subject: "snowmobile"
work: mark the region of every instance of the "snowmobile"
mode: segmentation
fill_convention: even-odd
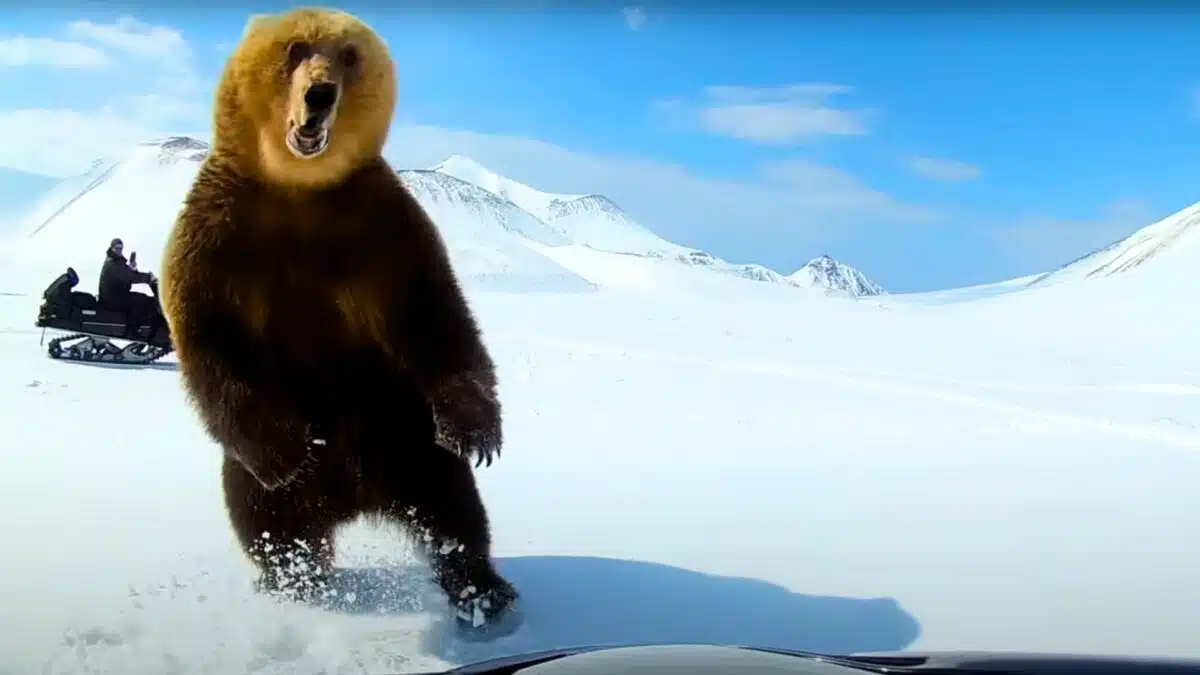
[[[43,300],[35,326],[43,329],[43,342],[46,329],[62,331],[70,334],[50,340],[47,351],[51,358],[78,361],[141,365],[157,361],[173,351],[168,327],[160,311],[155,311],[137,326],[129,325],[127,313],[101,308],[96,297],[90,293],[73,290],[79,281],[79,276],[71,266],[66,272],[55,279],[43,293]],[[158,293],[158,279],[153,279],[149,285],[157,303]],[[158,325],[152,339],[148,339],[155,321]],[[118,346],[113,340],[128,342],[123,346]]]

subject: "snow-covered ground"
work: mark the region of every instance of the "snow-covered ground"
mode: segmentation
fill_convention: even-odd
[[[12,254],[40,270],[10,267],[0,283],[0,413],[7,425],[0,503],[0,540],[9,543],[0,565],[0,671],[11,673],[376,673],[428,669],[493,656],[582,643],[663,641],[732,642],[836,652],[903,649],[1020,649],[1200,656],[1200,489],[1200,319],[1182,261],[1165,257],[1112,276],[1029,287],[1016,283],[928,300],[899,296],[852,302],[659,260],[531,240],[527,250],[543,254],[538,284],[472,282],[470,294],[499,365],[506,413],[506,449],[498,463],[479,472],[502,571],[523,591],[526,623],[519,633],[487,645],[449,640],[443,613],[402,537],[358,524],[340,542],[339,565],[359,569],[360,615],[274,604],[250,592],[251,571],[227,528],[219,482],[220,449],[208,440],[184,400],[171,359],[146,369],[52,362],[38,343],[35,296],[3,295],[42,289],[64,265],[93,266],[108,237],[121,234],[152,270],[163,225],[145,214],[168,205],[152,204],[116,223],[105,209],[133,208],[100,188],[76,202],[94,207],[44,229],[58,251]],[[501,277],[525,264],[511,247],[476,268]],[[146,197],[182,181],[173,164]],[[482,262],[468,250],[458,258],[466,268]],[[448,191],[444,219],[457,212]],[[533,227],[513,216],[511,228]]]
[[[51,362],[39,346],[31,297],[0,297],[0,409],[9,423],[0,540],[11,542],[1,570],[4,664],[9,672],[231,673],[395,672],[574,643],[656,640],[753,643],[832,651],[899,649],[1036,649],[1200,655],[1196,531],[1200,526],[1199,321],[1182,298],[1156,297],[1149,281],[1116,278],[947,305],[891,307],[750,293],[754,282],[740,282],[742,299],[647,294],[620,289],[581,294],[474,292],[473,297],[501,369],[508,447],[500,463],[479,472],[503,569],[524,591],[528,623],[519,633],[490,645],[463,645],[444,640],[434,609],[410,610],[378,587],[385,614],[353,615],[273,605],[249,593],[250,571],[228,533],[219,490],[219,450],[205,438],[182,397],[173,367],[124,369]],[[342,564],[375,566],[412,560],[401,540],[358,525],[342,550]]]

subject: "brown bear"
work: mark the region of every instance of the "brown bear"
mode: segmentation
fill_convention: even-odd
[[[229,519],[243,547],[261,570],[259,588],[310,600],[332,570],[335,527],[362,515],[378,515],[405,524],[427,551],[435,577],[463,620],[488,623],[511,605],[518,593],[493,567],[488,519],[471,469],[501,454],[501,413],[494,367],[434,224],[381,155],[396,104],[395,70],[385,43],[365,22],[340,11],[305,8],[253,18],[225,66],[215,96],[213,146],[191,187],[165,249],[161,283],[162,298],[185,389],[208,433],[224,448],[223,485]]]

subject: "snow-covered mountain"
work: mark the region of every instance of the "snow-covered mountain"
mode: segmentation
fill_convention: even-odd
[[[402,181],[425,207],[453,205],[472,215],[479,222],[492,221],[505,231],[522,236],[541,243],[554,246],[572,243],[566,237],[526,211],[478,186],[452,176],[429,170],[418,170],[407,169],[398,171]]]
[[[207,149],[206,145],[193,139],[175,137],[142,143],[121,157],[96,161],[83,175],[63,181],[53,188],[18,225],[0,272],[10,290],[18,283],[33,284],[38,292],[69,265],[81,274],[84,289],[95,286],[108,244],[114,236],[124,238],[130,251],[137,251],[140,268],[157,270],[169,230]]]
[[[695,250],[663,239],[632,219],[608,198],[596,194],[568,195],[543,192],[493,172],[472,159],[459,155],[453,155],[433,168],[437,172],[455,177],[480,187],[518,206],[541,220],[573,243],[584,245],[600,250],[621,253],[649,254],[662,257],[690,253]]]
[[[842,276],[828,275],[798,282],[762,265],[731,263],[705,252],[668,241],[634,220],[609,198],[595,194],[560,194],[544,192],[494,172],[472,159],[461,155],[453,155],[426,172],[404,171],[403,175],[416,174],[445,176],[476,189],[466,199],[480,202],[479,208],[496,209],[498,202],[509,205],[507,210],[527,214],[519,219],[536,236],[521,232],[538,243],[546,245],[575,244],[608,253],[636,256],[707,269],[719,274],[747,280],[824,290],[827,294],[858,296],[878,294],[881,290],[853,268],[837,263],[843,271]],[[846,283],[846,279],[862,278],[865,284]],[[491,195],[491,200],[485,199],[480,193]]]
[[[501,175],[462,155],[454,155],[432,168],[434,172],[450,175],[482,188],[530,213],[572,243],[607,252],[636,255],[710,269],[714,272],[748,280],[822,290],[829,294],[855,297],[880,294],[882,290],[858,271],[842,263],[832,261],[834,268],[830,273],[804,274],[806,268],[822,259],[816,259],[790,278],[765,266],[754,263],[732,263],[700,250],[670,242],[639,223],[607,197],[595,194],[565,194],[547,193]]]
[[[479,187],[451,176],[432,171],[404,170],[399,172],[401,179],[426,210],[441,232],[456,268],[469,271],[469,275],[493,290],[582,290],[593,287],[580,276],[537,252],[527,245],[526,240],[550,246],[561,246],[569,243],[565,238],[525,211]]]
[[[1196,255],[1200,255],[1200,202],[1138,230],[1129,236],[1066,264],[1033,280],[1030,285],[1040,285],[1078,279],[1097,278],[1126,273],[1142,267],[1153,259],[1156,272],[1169,273],[1176,268],[1194,269]]]
[[[868,278],[860,271],[827,255],[821,255],[811,260],[794,273],[785,278],[799,287],[820,289],[830,294],[860,297],[880,295],[887,293],[882,287]]]
[[[730,263],[706,252],[667,241],[636,221],[609,198],[596,194],[549,194],[501,175],[464,156],[454,155],[431,169],[402,169],[398,173],[438,225],[465,283],[480,283],[491,289],[576,291],[607,284],[681,287],[682,279],[666,279],[677,275],[699,279],[680,267],[729,278],[826,291],[829,295],[858,296],[880,292],[860,272],[834,262],[835,273],[787,277],[763,265]],[[87,280],[98,274],[108,242],[119,235],[138,256],[143,269],[158,269],[162,248],[183,198],[209,146],[193,138],[177,136],[146,142],[117,159],[98,160],[87,173],[58,183],[17,226],[15,236],[3,250],[0,276],[14,279],[51,278],[70,264]],[[579,247],[595,252],[593,256],[569,255],[564,249]]]

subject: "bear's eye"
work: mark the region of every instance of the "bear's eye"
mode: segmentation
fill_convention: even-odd
[[[306,42],[300,41],[291,43],[288,48],[288,57],[291,67],[295,67],[312,55],[313,51],[312,46]]]
[[[358,64],[359,58],[358,50],[353,46],[347,46],[340,52],[340,57],[341,63],[344,68],[353,68]]]

